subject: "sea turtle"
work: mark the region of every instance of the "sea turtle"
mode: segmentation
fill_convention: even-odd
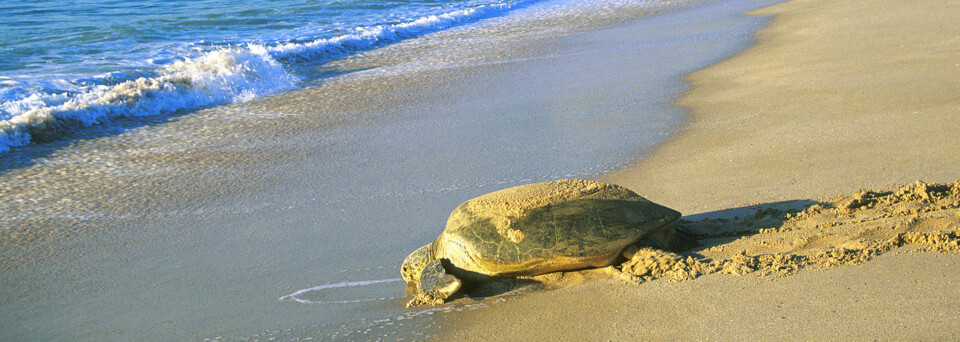
[[[662,249],[676,249],[676,239],[672,224],[682,216],[679,212],[652,202],[621,186],[586,180],[562,180],[518,186],[490,193],[464,202],[452,212],[442,233],[435,241],[414,251],[402,262],[401,275],[406,282],[416,285],[418,294],[408,305],[439,304],[459,290],[465,281],[482,281],[500,277],[532,276],[546,273],[612,265],[627,250],[637,250],[628,247],[641,244]]]

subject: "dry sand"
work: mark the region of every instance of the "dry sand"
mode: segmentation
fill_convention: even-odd
[[[697,235],[704,245],[680,255],[645,250],[623,265],[579,274],[556,275],[544,281],[576,285],[499,300],[487,300],[493,308],[450,313],[441,339],[493,340],[635,340],[674,339],[721,340],[866,339],[951,340],[960,335],[960,257],[958,243],[960,226],[960,160],[960,36],[960,2],[792,0],[754,13],[775,14],[774,23],[759,33],[757,45],[730,59],[689,76],[694,88],[679,102],[690,109],[690,122],[677,137],[628,170],[601,179],[626,186],[651,199],[689,214],[678,226]],[[593,277],[592,282],[562,281]],[[942,184],[914,183],[917,178]]]
[[[960,27],[956,20],[960,3],[953,1],[828,1],[794,0],[758,11],[752,14],[775,14],[774,24],[759,32],[756,45],[733,58],[688,76],[694,88],[683,97],[679,104],[690,109],[691,121],[679,136],[633,168],[604,178],[687,213],[724,209],[750,202],[758,203],[833,196],[863,188],[872,189],[907,183],[920,179],[931,182],[951,182],[960,177],[960,119]]]

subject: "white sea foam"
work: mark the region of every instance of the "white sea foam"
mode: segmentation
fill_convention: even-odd
[[[293,88],[297,78],[288,74],[279,63],[265,53],[243,48],[228,48],[210,52],[193,59],[185,59],[163,67],[154,77],[142,77],[112,85],[99,85],[89,86],[72,93],[39,94],[35,93],[22,99],[3,103],[0,108],[7,117],[0,121],[0,153],[14,146],[24,146],[34,139],[58,134],[60,130],[99,124],[112,118],[167,114],[211,105],[247,100],[259,96]]]
[[[513,1],[502,3],[486,5],[441,14],[422,17],[412,21],[391,25],[379,25],[368,27],[356,28],[354,33],[339,36],[327,39],[319,39],[304,43],[290,43],[267,47],[259,46],[254,49],[261,49],[280,59],[312,59],[345,53],[367,50],[384,44],[443,30],[458,25],[503,14],[510,10],[534,1]]]
[[[331,301],[318,301],[299,298],[303,294],[325,290],[332,289],[367,286],[372,285],[386,283],[403,282],[404,279],[396,278],[391,279],[369,280],[364,281],[346,282],[317,286],[305,289],[298,290],[293,293],[281,297],[277,300],[284,301],[293,301],[305,304],[334,304],[357,303],[395,299],[399,297],[387,297],[369,298],[351,299]]]

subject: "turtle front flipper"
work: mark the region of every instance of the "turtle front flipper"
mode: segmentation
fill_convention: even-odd
[[[458,278],[447,273],[443,266],[442,259],[438,259],[430,262],[422,270],[417,287],[418,291],[418,295],[407,304],[407,307],[415,307],[423,305],[435,305],[442,304],[444,300],[457,292],[462,287],[462,281]]]

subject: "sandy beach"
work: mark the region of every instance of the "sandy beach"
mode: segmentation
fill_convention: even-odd
[[[603,181],[625,185],[644,196],[679,210],[687,215],[679,227],[701,234],[703,245],[683,254],[691,257],[680,267],[677,259],[635,272],[634,284],[615,276],[619,271],[571,286],[519,296],[493,304],[494,309],[447,314],[443,340],[506,340],[527,339],[584,340],[815,340],[951,340],[960,332],[959,256],[956,252],[958,229],[957,201],[960,155],[956,142],[960,128],[960,28],[954,24],[960,5],[950,2],[793,0],[750,13],[771,16],[772,24],[757,33],[756,45],[729,59],[688,76],[692,88],[678,103],[688,109],[689,120],[678,135],[626,170],[601,177]],[[944,185],[912,183],[919,179]]]

